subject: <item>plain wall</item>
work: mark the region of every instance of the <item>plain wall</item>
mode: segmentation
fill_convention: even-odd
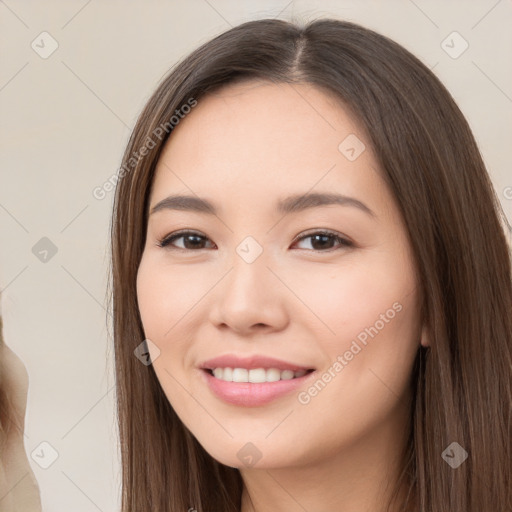
[[[452,94],[471,125],[506,214],[512,218],[512,146],[510,138],[512,123],[512,2],[503,0],[455,1],[267,1],[206,0],[172,1],[6,1],[0,3],[0,109],[1,171],[0,192],[0,284],[6,341],[25,362],[30,376],[25,445],[30,455],[35,449],[42,464],[51,462],[52,450],[45,442],[58,452],[58,458],[46,469],[30,458],[42,491],[43,508],[47,512],[116,511],[119,503],[120,471],[115,420],[111,341],[107,337],[106,287],[108,268],[108,234],[113,193],[98,201],[92,191],[115,173],[137,115],[160,79],[177,60],[216,34],[244,21],[266,17],[303,20],[331,16],[360,23],[396,40],[432,68]],[[441,43],[456,30],[470,46],[456,59],[446,53]],[[58,44],[57,50],[45,59],[33,49],[32,44],[42,53],[51,51],[52,40],[42,32],[47,31]],[[452,53],[461,49],[462,40],[455,38]]]

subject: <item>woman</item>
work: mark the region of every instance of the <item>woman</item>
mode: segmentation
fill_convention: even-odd
[[[271,511],[327,510],[364,511],[511,510],[512,300],[510,257],[498,213],[499,205],[469,125],[445,88],[428,68],[398,44],[370,30],[348,22],[324,19],[302,27],[279,20],[258,20],[240,25],[204,44],[176,66],[149,99],[132,133],[118,177],[112,228],[113,302],[119,420],[123,474],[123,510]]]

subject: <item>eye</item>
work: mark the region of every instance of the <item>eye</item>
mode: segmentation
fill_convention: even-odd
[[[184,247],[178,247],[174,246],[168,248],[170,249],[178,249],[182,250],[197,249],[205,249],[203,242],[208,238],[196,232],[188,231],[182,231],[170,235],[158,241],[157,246],[164,248],[170,246],[175,240],[183,239],[184,243]]]
[[[345,247],[352,247],[353,243],[334,232],[324,230],[320,231],[311,232],[295,239],[294,244],[301,242],[305,240],[311,239],[310,245],[315,252],[328,252]],[[205,242],[209,240],[207,237],[199,233],[191,231],[180,231],[165,237],[158,241],[157,245],[162,248],[185,250],[190,250],[205,249]],[[183,239],[182,247],[174,245],[174,241]],[[339,247],[332,248],[332,243],[337,243]]]
[[[353,243],[337,234],[337,233],[324,230],[325,231],[317,231],[306,234],[297,239],[297,242],[301,242],[304,240],[311,239],[310,246],[314,248],[314,252],[330,252],[334,250],[346,247],[352,247]],[[332,248],[331,246],[333,242],[339,244],[338,247]]]

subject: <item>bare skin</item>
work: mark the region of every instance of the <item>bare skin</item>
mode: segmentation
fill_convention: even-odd
[[[32,470],[25,450],[23,437],[29,380],[27,371],[21,359],[4,343],[0,342],[0,372],[1,386],[11,403],[13,411],[13,426],[7,434],[0,430],[0,512],[41,512],[40,492],[36,479]]]

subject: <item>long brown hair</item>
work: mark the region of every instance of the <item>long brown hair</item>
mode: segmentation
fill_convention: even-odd
[[[112,279],[115,357],[122,466],[122,512],[148,511],[185,511],[192,507],[198,511],[239,512],[243,482],[239,470],[219,464],[201,446],[177,416],[163,392],[152,367],[141,364],[132,352],[145,339],[137,304],[136,275],[145,243],[148,199],[155,168],[165,142],[172,133],[169,122],[177,109],[227,84],[254,78],[273,82],[308,83],[333,94],[356,116],[365,131],[384,177],[403,216],[416,265],[423,323],[428,333],[430,348],[419,347],[411,379],[414,392],[408,450],[404,457],[401,485],[406,485],[411,501],[406,508],[430,512],[471,512],[512,510],[512,319],[511,261],[502,222],[504,216],[467,121],[444,86],[426,66],[396,42],[356,24],[332,19],[317,20],[304,25],[271,19],[243,23],[207,42],[175,66],[154,92],[140,115],[127,146],[117,184],[112,223]],[[454,470],[441,455],[455,441],[469,453],[466,461]]]

